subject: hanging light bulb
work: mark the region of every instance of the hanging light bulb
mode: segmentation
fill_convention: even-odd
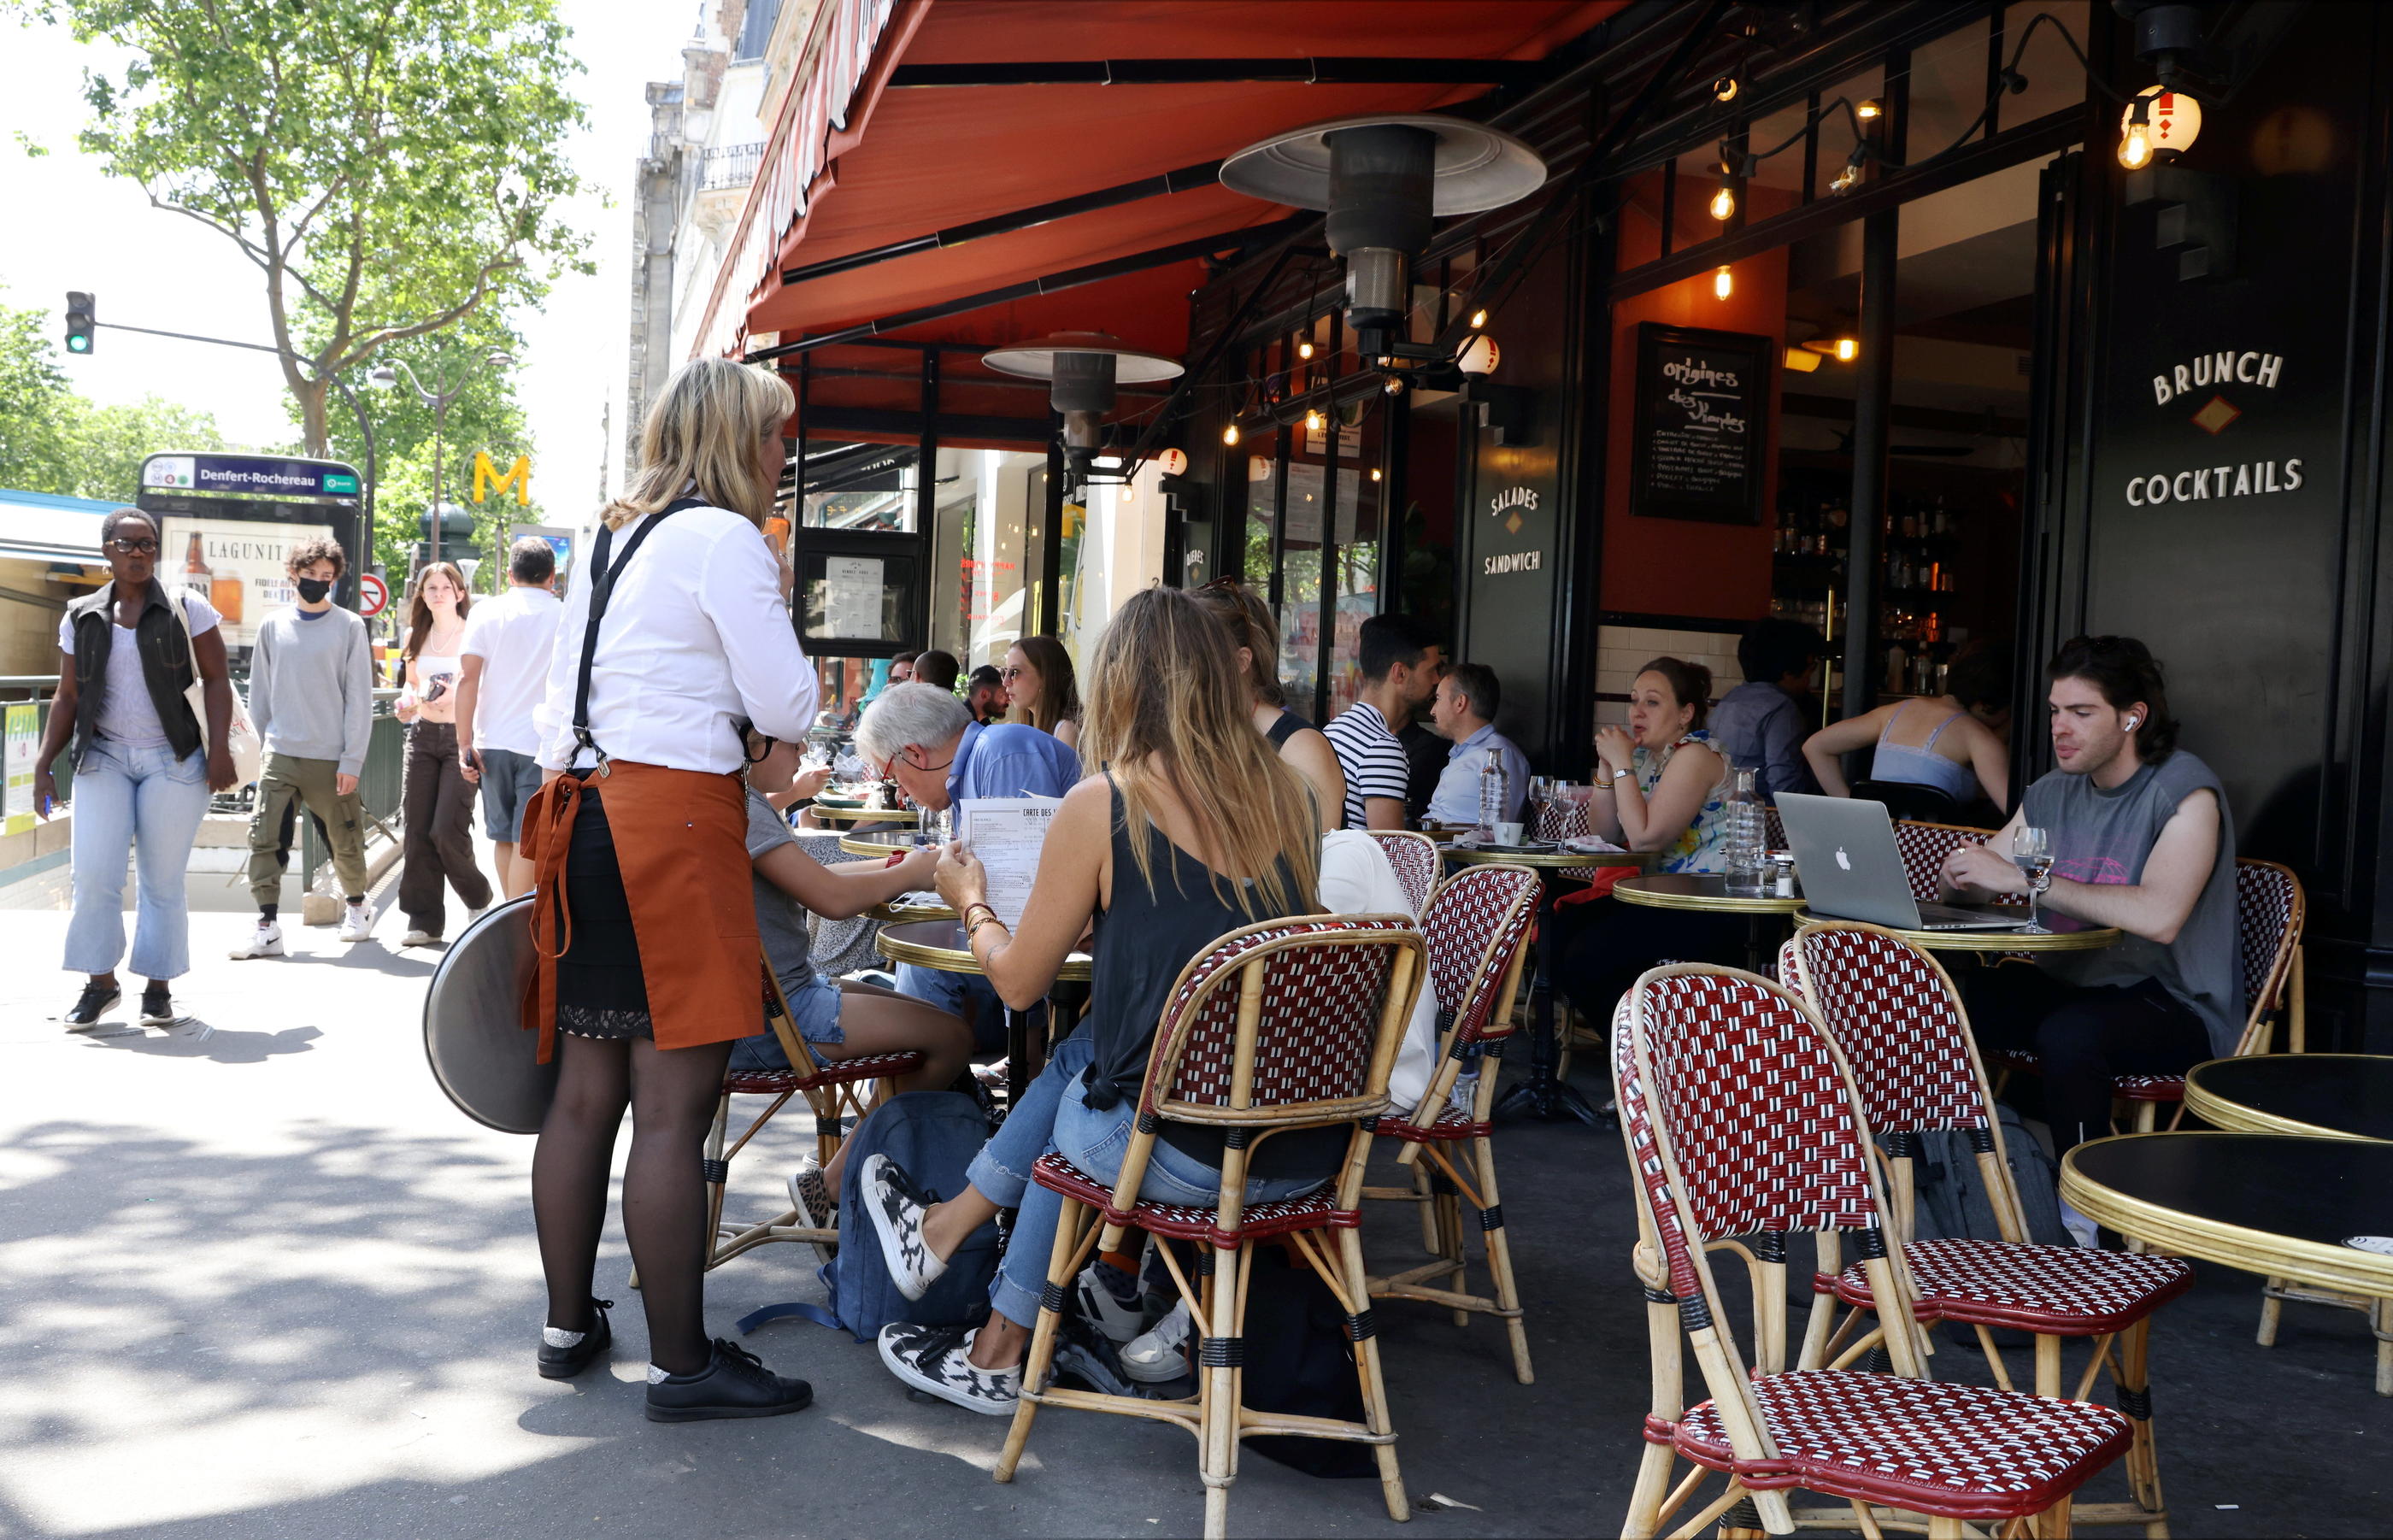
[[[1313,343],[1309,340],[1300,341],[1297,350],[1299,359],[1309,360],[1314,356],[1314,348]]]
[[[1726,301],[1733,294],[1733,283],[1732,270],[1729,266],[1723,265],[1717,269],[1713,279],[1713,291],[1716,298]]]
[[[2149,98],[2139,96],[2130,105],[2125,121],[2123,137],[2118,147],[2117,158],[2123,167],[2129,170],[2139,169],[2151,161],[2152,152]]]
[[[1371,480],[1376,483],[1383,479],[1382,471],[1375,466],[1369,473]]]
[[[1406,388],[1405,380],[1399,376],[1390,376],[1383,382],[1383,392],[1391,398],[1403,396]]]
[[[1741,83],[1733,73],[1720,76],[1712,83],[1712,92],[1716,101],[1724,103],[1733,100],[1741,90]]]
[[[1707,206],[1710,215],[1717,221],[1725,222],[1733,217],[1738,204],[1732,182],[1724,176]]]
[[[1870,122],[1881,118],[1884,112],[1883,102],[1877,98],[1865,98],[1855,106],[1855,116],[1863,122]]]
[[[1832,179],[1830,185],[1833,193],[1841,195],[1850,191],[1861,180],[1862,167],[1868,154],[1864,146],[1856,144],[1845,165]]]
[[[1488,313],[1484,308],[1475,309],[1470,319],[1469,325],[1471,330],[1484,329],[1487,322]]]
[[[1225,446],[1235,447],[1240,442],[1241,433],[1236,424],[1234,422],[1225,425],[1222,435],[1222,440]]]
[[[1858,356],[1858,342],[1853,336],[1840,336],[1836,340],[1834,347],[1835,357],[1841,362],[1852,362]]]
[[[1303,425],[1308,432],[1321,432],[1326,426],[1326,417],[1316,409],[1308,409],[1303,419]]]

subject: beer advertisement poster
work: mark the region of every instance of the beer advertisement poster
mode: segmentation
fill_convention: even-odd
[[[170,586],[178,585],[204,599],[219,615],[229,648],[250,647],[264,619],[277,609],[294,604],[297,596],[285,565],[294,547],[310,541],[334,539],[331,526],[168,515],[163,517],[159,578]]]

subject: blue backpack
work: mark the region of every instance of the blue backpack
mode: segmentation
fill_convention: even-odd
[[[969,1237],[950,1259],[946,1271],[920,1300],[909,1300],[891,1284],[871,1220],[864,1209],[859,1172],[871,1154],[884,1155],[906,1169],[923,1189],[943,1199],[964,1190],[967,1168],[990,1135],[990,1125],[973,1098],[950,1091],[914,1091],[894,1096],[868,1116],[851,1133],[840,1199],[842,1242],[837,1258],[819,1268],[832,1318],[859,1342],[875,1340],[882,1325],[896,1321],[933,1326],[978,1325],[989,1312],[988,1291],[1000,1254],[998,1226],[991,1220]]]

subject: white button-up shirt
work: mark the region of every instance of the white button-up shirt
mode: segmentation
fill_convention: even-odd
[[[594,659],[588,718],[592,735],[609,759],[708,773],[734,772],[745,759],[734,724],[743,719],[772,737],[798,741],[811,729],[817,707],[816,671],[804,654],[778,584],[778,566],[758,529],[735,512],[694,506],[667,516],[625,567],[605,614]],[[543,768],[571,768],[577,749],[572,730],[577,677],[596,571],[595,566],[573,584],[556,633],[544,698],[537,714]],[[621,562],[626,543],[652,515],[617,529],[610,541],[609,564]]]
[[[1520,818],[1529,774],[1528,763],[1519,749],[1487,724],[1450,749],[1448,764],[1442,773],[1429,805],[1429,816],[1446,823],[1476,823],[1480,810],[1480,777],[1483,765],[1493,755],[1504,765],[1506,781],[1502,821],[1510,822]]]

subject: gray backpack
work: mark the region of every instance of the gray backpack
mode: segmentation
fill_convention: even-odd
[[[1916,1142],[1914,1167],[1914,1227],[1916,1239],[1963,1238],[1998,1241],[2004,1239],[1967,1130],[1932,1130],[1907,1136]],[[1997,1102],[1994,1108],[2001,1126],[2001,1141],[2027,1228],[2026,1239],[2038,1244],[2071,1245],[2060,1219],[2057,1165],[2012,1107]]]

